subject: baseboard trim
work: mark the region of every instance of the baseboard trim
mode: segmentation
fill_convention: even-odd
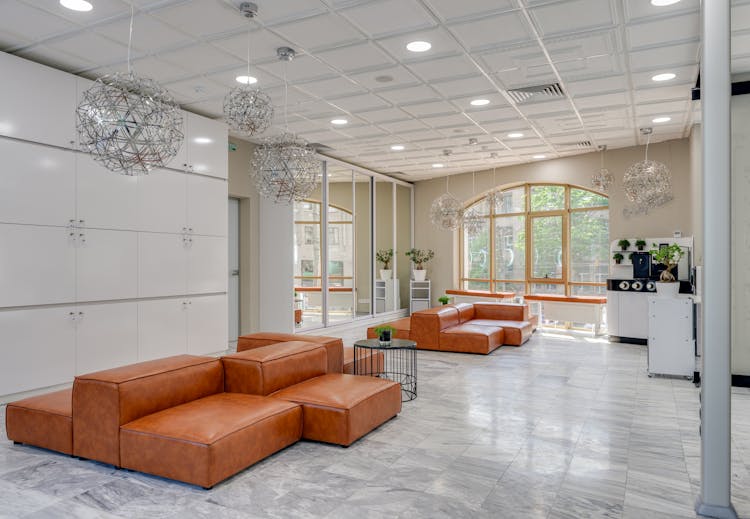
[[[732,386],[739,387],[750,387],[750,376],[746,375],[732,375]]]
[[[624,343],[640,345],[647,345],[648,343],[647,339],[624,337],[609,335],[609,341],[611,342]]]
[[[703,502],[701,497],[699,496],[695,505],[695,510],[698,515],[702,517],[707,517],[719,519],[738,519],[737,513],[734,507],[731,503],[727,506],[714,505],[708,504]]]

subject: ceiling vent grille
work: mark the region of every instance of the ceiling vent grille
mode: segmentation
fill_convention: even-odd
[[[537,85],[507,90],[507,92],[512,99],[518,104],[528,103],[533,101],[546,99],[561,98],[565,96],[565,94],[560,84],[556,82],[547,84]]]
[[[559,146],[567,148],[584,149],[592,148],[593,146],[591,140],[583,140],[576,142],[568,142],[560,143]]]

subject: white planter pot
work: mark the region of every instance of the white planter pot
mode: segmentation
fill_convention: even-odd
[[[656,288],[657,294],[661,297],[676,297],[679,292],[680,282],[656,282]]]
[[[426,277],[426,270],[416,270],[416,268],[413,272],[414,277],[414,281],[425,281]]]
[[[380,269],[380,279],[383,280],[387,280],[392,279],[392,269]]]

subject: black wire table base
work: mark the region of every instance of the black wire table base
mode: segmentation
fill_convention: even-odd
[[[387,344],[382,344],[376,339],[368,339],[354,342],[354,374],[375,376],[397,382],[401,385],[402,401],[411,401],[417,397],[417,357],[416,342],[402,339],[393,339]]]

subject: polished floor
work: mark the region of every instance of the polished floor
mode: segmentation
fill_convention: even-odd
[[[419,518],[667,518],[694,517],[693,504],[699,483],[698,391],[689,381],[646,377],[646,347],[614,344],[589,336],[541,331],[521,348],[505,347],[488,356],[419,352],[419,397],[404,405],[403,413],[348,449],[310,442],[299,443],[246,470],[209,491],[179,483],[64,456],[0,440],[0,517],[113,517],[238,518],[242,517]],[[750,517],[750,392],[742,388],[733,390],[733,502],[742,517]]]

